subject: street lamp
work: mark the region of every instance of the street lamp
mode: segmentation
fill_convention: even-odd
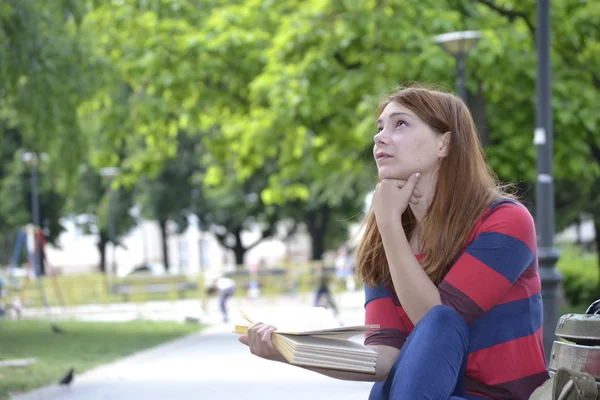
[[[38,171],[39,163],[47,158],[46,153],[21,152],[21,160],[28,165],[31,166],[31,191],[32,213],[32,221],[36,230],[41,228],[39,202],[38,179]],[[37,277],[44,274],[41,249],[37,240],[34,240],[34,270]]]
[[[480,39],[480,34],[476,31],[460,31],[458,32],[452,32],[440,35],[434,37],[434,42],[438,44],[444,51],[455,58],[457,70],[456,77],[456,86],[459,97],[466,103],[465,67],[464,65],[464,61],[470,51],[477,43]]]
[[[538,253],[539,271],[542,283],[542,296],[544,312],[543,327],[544,336],[543,340],[545,352],[548,360],[551,354],[552,345],[555,338],[554,332],[558,319],[558,307],[559,287],[562,280],[562,276],[555,267],[559,256],[553,244],[554,228],[554,214],[555,210],[553,176],[553,134],[551,101],[550,0],[537,0],[536,17],[537,21],[536,38],[537,60],[536,95],[536,126],[534,134],[534,143],[537,155],[536,164],[537,173],[536,190],[536,230],[538,234]]]
[[[109,167],[101,169],[100,174],[104,177],[108,179],[109,191],[109,238],[112,244],[112,266],[113,274],[117,275],[116,252],[116,234],[115,211],[115,206],[114,201],[115,193],[112,188],[112,182],[115,177],[117,177],[120,172],[120,169],[116,167]]]
[[[45,307],[48,308],[48,303],[41,280],[39,279],[44,273],[43,258],[41,244],[38,239],[37,230],[42,228],[41,227],[38,188],[38,171],[39,163],[47,158],[46,153],[21,152],[20,157],[22,161],[31,167],[31,191],[32,213],[32,217],[34,228],[34,238],[33,261],[34,272],[37,279],[38,287],[42,301]]]

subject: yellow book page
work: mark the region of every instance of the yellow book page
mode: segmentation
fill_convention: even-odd
[[[296,306],[292,307],[277,307],[244,309],[240,309],[240,315],[251,323],[261,322],[275,326],[278,330],[293,331],[303,331],[339,328],[341,325],[329,311],[323,307],[311,307]]]
[[[236,324],[234,328],[233,333],[235,333],[243,335],[247,335],[248,333],[248,326]]]
[[[358,335],[364,334],[364,332],[357,332],[352,330],[350,331],[333,331],[335,332],[328,331],[327,333],[319,334],[313,334],[309,336],[331,339],[342,340],[349,340],[354,337]],[[236,324],[232,332],[238,334],[243,335],[247,335],[249,326],[241,324]],[[284,332],[279,332],[283,334],[289,334]]]
[[[297,306],[295,307],[275,307],[256,309],[240,309],[240,315],[250,323],[261,322],[275,326],[277,333],[294,334],[327,334],[335,332],[345,332],[352,331],[363,332],[370,329],[377,329],[380,325],[341,326],[334,316],[326,309],[322,307],[308,307]]]

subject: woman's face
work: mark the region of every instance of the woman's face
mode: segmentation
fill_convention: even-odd
[[[423,175],[434,172],[438,166],[440,158],[445,154],[445,143],[446,135],[442,135],[435,132],[413,112],[396,102],[390,102],[384,109],[377,123],[377,133],[374,137],[374,146],[373,153],[378,169],[379,179],[407,179],[413,173],[418,172]]]

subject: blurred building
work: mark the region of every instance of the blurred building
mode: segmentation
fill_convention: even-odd
[[[199,231],[194,220],[181,235],[171,228],[168,237],[168,248],[171,273],[196,275],[202,267],[209,276],[217,276],[223,272],[235,268],[235,257],[233,252],[221,246],[213,234]],[[113,255],[112,244],[107,244],[106,259],[107,270],[112,272],[113,258],[118,266],[118,274],[123,275],[142,265],[149,265],[155,273],[163,273],[161,233],[157,221],[143,221],[122,239],[123,246],[117,248]],[[100,255],[97,245],[98,236],[83,233],[73,221],[67,220],[62,222],[67,230],[59,237],[57,246],[47,246],[47,256],[50,264],[64,274],[85,273],[99,271]],[[246,253],[244,259],[244,265],[278,266],[286,261],[307,262],[311,256],[310,237],[304,232],[300,232],[286,240],[275,238],[262,241]],[[242,239],[245,245],[255,242],[261,233],[257,230],[242,233]]]

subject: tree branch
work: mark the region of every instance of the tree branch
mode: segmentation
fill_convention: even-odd
[[[228,232],[222,233],[215,232],[213,229],[212,232],[215,236],[217,240],[221,245],[227,249],[232,250],[234,250],[234,247],[227,244],[226,241]]]
[[[356,69],[362,66],[361,62],[357,62],[352,64],[347,64],[345,60],[344,60],[339,52],[335,52],[333,56],[336,61],[343,67],[347,70],[351,70]]]
[[[503,8],[495,4],[494,0],[475,0],[479,3],[484,5],[502,15],[507,18],[512,23],[515,19],[520,18],[524,21],[531,33],[535,36],[535,28],[533,24],[529,19],[528,15],[524,12],[509,10]]]
[[[586,133],[587,139],[586,141],[590,149],[592,155],[598,164],[600,164],[600,147],[596,142],[593,136],[592,131],[585,127],[584,128]]]
[[[284,239],[288,239],[290,238],[297,233],[299,226],[300,225],[298,221],[294,220],[292,226],[286,234],[284,238]]]
[[[246,251],[247,251],[253,248],[263,241],[265,239],[271,236],[272,236],[272,229],[270,229],[271,227],[267,229],[262,231],[261,236],[260,238],[259,238],[253,243],[246,247]]]
[[[590,74],[592,79],[592,83],[597,90],[600,90],[600,77],[595,75],[594,71],[586,65],[576,61],[575,57],[569,57],[562,48],[560,48],[557,46],[553,46],[554,48],[568,66],[572,68],[578,68]],[[575,53],[580,53],[579,49],[575,49]]]
[[[479,3],[484,5],[502,15],[512,22],[517,18],[521,18],[525,22],[534,38],[535,40],[535,28],[533,24],[529,19],[526,13],[512,10],[505,9],[496,5],[493,0],[475,0]],[[566,64],[572,67],[576,67],[590,73],[594,87],[600,91],[600,77],[595,75],[593,71],[590,68],[579,62],[573,63],[574,57],[568,57],[562,49],[557,46],[553,46],[553,47],[561,57]]]

